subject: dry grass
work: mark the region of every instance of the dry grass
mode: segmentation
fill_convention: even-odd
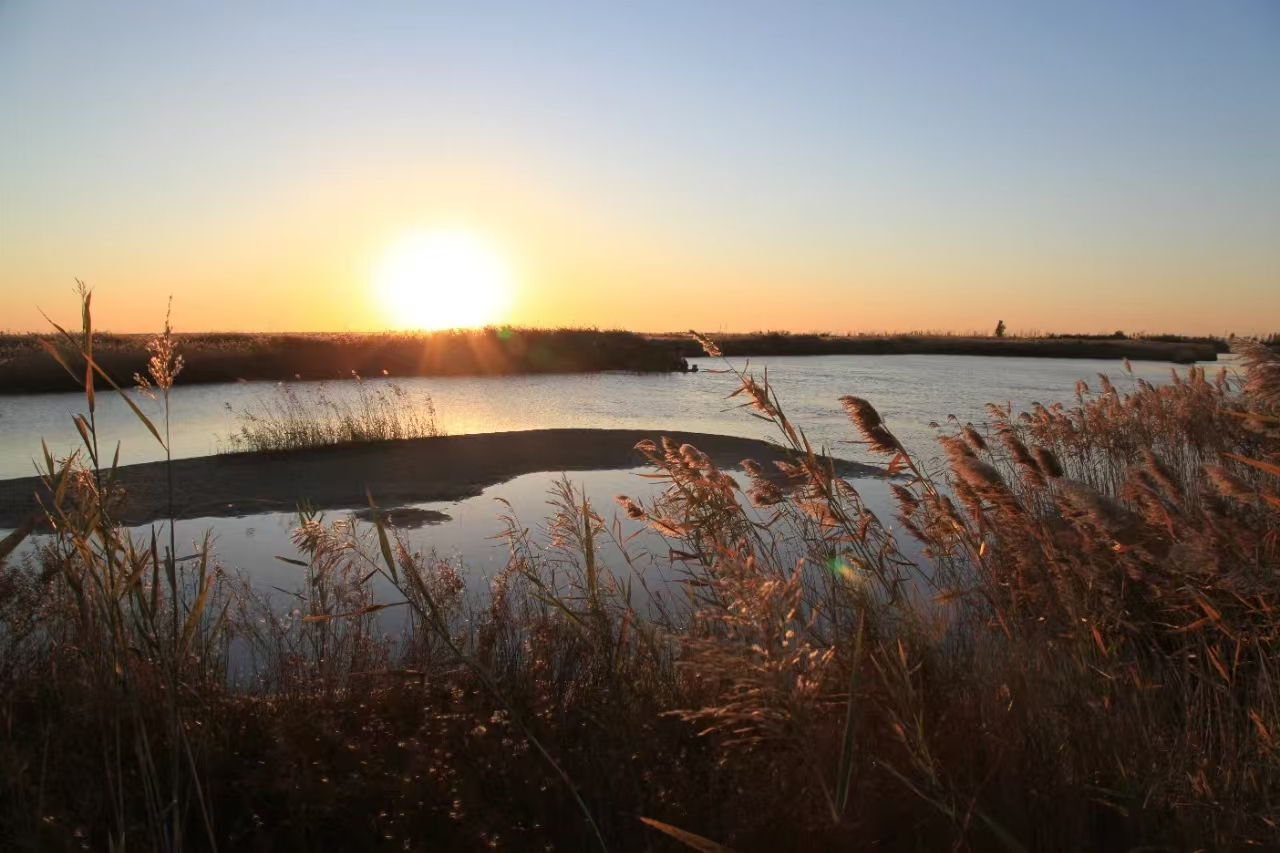
[[[372,384],[356,376],[356,393],[353,400],[348,393],[332,397],[325,384],[280,384],[271,396],[258,399],[254,405],[236,409],[227,404],[228,410],[238,418],[239,426],[226,439],[227,451],[277,451],[351,443],[439,436],[445,434],[438,423],[433,401],[427,393],[412,394],[396,383]]]
[[[748,460],[741,483],[693,447],[660,440],[643,445],[666,488],[654,501],[618,500],[628,517],[646,522],[661,544],[630,538],[566,482],[551,495],[550,517],[539,528],[505,515],[510,561],[484,601],[467,600],[456,563],[413,551],[384,524],[327,523],[303,511],[296,538],[300,587],[284,608],[217,570],[206,546],[189,559],[112,524],[112,467],[98,456],[89,396],[84,463],[46,459],[56,531],[33,562],[10,564],[0,577],[0,833],[16,847],[204,849],[672,849],[1111,850],[1273,848],[1280,819],[1277,542],[1280,531],[1280,413],[1269,393],[1275,356],[1255,351],[1243,391],[1194,369],[1168,385],[1080,386],[1076,404],[1016,414],[993,406],[989,420],[943,437],[948,469],[929,472],[907,453],[869,400],[844,398],[855,431],[896,473],[897,520],[882,519],[815,454],[766,381],[742,374],[737,398],[774,425],[793,458],[769,470]],[[677,588],[645,588],[652,559],[682,574]],[[405,614],[405,630],[388,637],[378,625],[390,606]],[[228,669],[232,656],[252,666],[238,676]]]

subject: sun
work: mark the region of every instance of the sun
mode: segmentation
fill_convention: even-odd
[[[403,329],[440,329],[477,327],[498,321],[510,300],[513,282],[511,268],[500,249],[474,233],[463,230],[434,230],[409,235],[388,249],[376,269],[374,285],[392,326]]]

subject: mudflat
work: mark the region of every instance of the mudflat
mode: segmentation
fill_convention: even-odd
[[[729,470],[749,458],[765,464],[789,458],[786,450],[767,441],[695,432],[621,429],[550,429],[448,436],[335,446],[282,452],[226,454],[173,460],[172,467],[175,518],[220,517],[293,510],[302,500],[324,510],[367,506],[370,493],[382,507],[429,501],[459,500],[479,494],[485,488],[529,472],[620,469],[645,465],[645,458],[634,446],[643,440],[668,437],[679,444],[689,443],[708,455],[719,467]],[[120,466],[117,479],[125,491],[119,521],[141,525],[168,516],[168,473],[163,461]],[[39,477],[0,480],[0,527],[13,528],[25,523],[40,509],[36,497],[46,491]],[[874,476],[883,472],[877,467],[833,458],[836,472],[842,476]]]

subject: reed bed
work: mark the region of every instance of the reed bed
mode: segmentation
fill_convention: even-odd
[[[227,403],[227,409],[238,419],[238,427],[225,439],[228,452],[289,450],[349,443],[431,437],[445,434],[438,421],[433,400],[428,393],[413,394],[394,382],[369,382],[356,375],[354,397],[346,385],[338,395],[325,383],[281,383],[269,394],[259,397],[254,404],[237,409]]]
[[[727,357],[741,357],[800,355],[959,355],[986,356],[1145,360],[1184,363],[1216,360],[1219,352],[1225,351],[1225,341],[1167,336],[1150,338],[1103,336],[1027,335],[995,337],[989,333],[971,334],[929,332],[842,335],[777,332],[717,335],[717,343]],[[699,347],[686,336],[654,336],[656,340],[685,358],[701,355]]]
[[[489,327],[428,332],[370,333],[188,333],[174,336],[190,359],[183,383],[192,384],[244,381],[333,381],[356,375],[402,377],[565,373],[611,371],[668,372],[686,369],[679,355],[639,334],[624,331],[568,328]],[[0,334],[0,394],[65,392],[66,378],[60,367],[47,357],[47,345],[67,348],[68,358],[75,353],[58,334]],[[125,377],[146,371],[148,335],[102,334],[95,337],[95,360],[110,376]]]
[[[111,522],[113,466],[99,452],[89,383],[79,457],[47,460],[49,535],[30,559],[9,562],[0,579],[0,834],[14,847],[49,849],[671,849],[1110,850],[1274,848],[1280,835],[1280,691],[1274,683],[1279,639],[1280,363],[1269,349],[1242,342],[1243,383],[1194,368],[1165,385],[1079,386],[1076,404],[1017,413],[994,406],[985,424],[954,424],[940,436],[946,467],[933,471],[907,452],[868,399],[843,397],[854,435],[895,474],[896,518],[881,518],[817,455],[766,379],[739,373],[735,400],[773,424],[792,461],[726,473],[694,447],[656,439],[642,445],[665,489],[652,501],[620,496],[615,513],[646,524],[651,539],[635,538],[566,481],[556,488],[540,525],[503,514],[509,561],[483,600],[466,597],[458,563],[411,549],[376,513],[370,526],[301,511],[295,541],[299,585],[281,604],[220,569],[207,542],[181,555],[163,526],[141,538]],[[87,295],[77,362],[64,359],[75,376],[95,370]],[[675,588],[656,587],[646,568],[656,563],[683,578]],[[393,608],[405,627],[390,636],[381,626]]]

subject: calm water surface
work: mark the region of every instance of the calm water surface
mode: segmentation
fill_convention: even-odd
[[[944,422],[948,414],[979,423],[987,402],[1012,402],[1016,407],[1071,400],[1076,379],[1084,378],[1096,387],[1098,372],[1104,372],[1123,388],[1131,382],[1118,361],[929,356],[832,356],[824,357],[775,357],[750,363],[758,377],[766,369],[787,413],[817,443],[827,445],[835,456],[866,458],[859,447],[845,443],[856,438],[836,400],[850,393],[869,399],[909,447],[926,455],[933,452],[931,421]],[[442,427],[452,434],[562,427],[606,427],[692,430],[768,438],[769,426],[735,408],[740,399],[726,399],[737,383],[734,376],[709,372],[720,364],[699,358],[698,374],[610,374],[504,377],[456,377],[391,380],[415,396],[425,391],[433,397]],[[0,397],[0,479],[30,475],[43,437],[55,453],[65,453],[80,443],[70,417],[85,408],[81,394],[62,394]],[[198,456],[217,452],[236,427],[236,417],[227,409],[251,407],[257,399],[279,394],[276,382],[176,387],[172,394],[174,456]],[[108,457],[119,440],[121,464],[162,459],[162,450],[115,394],[98,394],[99,433],[109,442],[103,451]],[[1156,382],[1168,381],[1171,364],[1134,363],[1135,375]],[[328,382],[325,392],[334,399],[356,394],[352,382]],[[135,400],[150,416],[160,419],[159,404],[135,393]],[[390,380],[365,380],[375,388]]]

